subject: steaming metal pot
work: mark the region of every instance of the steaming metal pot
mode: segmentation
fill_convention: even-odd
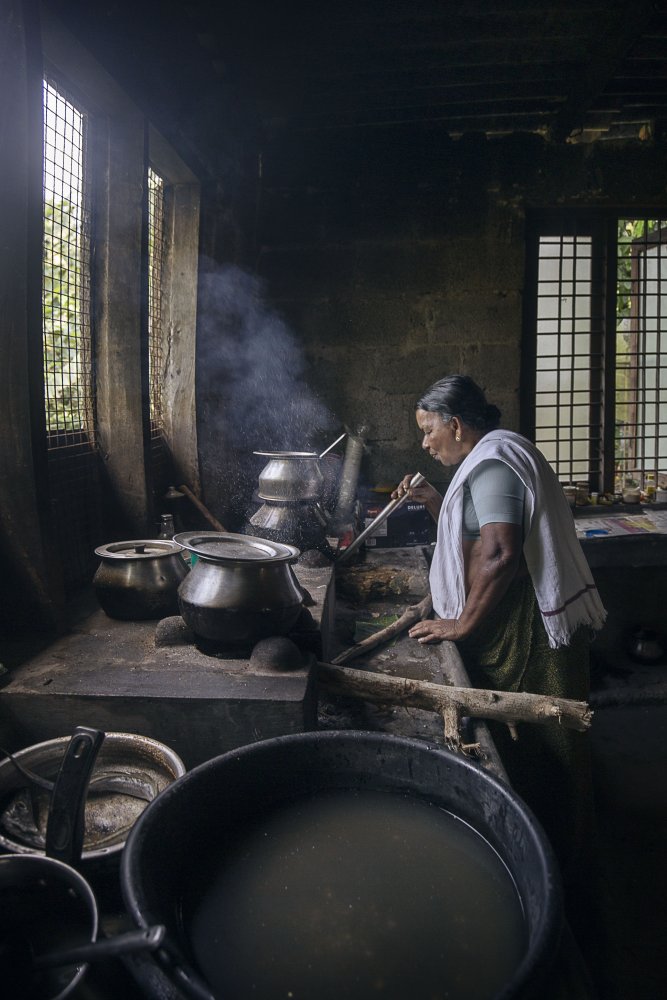
[[[319,464],[319,455],[315,452],[271,452],[255,451],[254,454],[270,458],[259,477],[259,497],[264,500],[288,502],[293,501],[317,501],[321,496],[324,480]]]
[[[232,644],[242,644],[271,636],[287,634],[294,626],[302,610],[303,594],[291,567],[300,554],[296,547],[249,535],[205,531],[197,533],[182,533],[175,536],[176,542],[199,557],[178,589],[178,599],[181,616],[195,634],[210,640]]]

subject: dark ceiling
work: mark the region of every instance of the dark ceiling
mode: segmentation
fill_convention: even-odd
[[[667,116],[667,0],[462,0],[363,0],[322,3],[317,0],[184,0],[180,3],[45,0],[101,59],[106,61],[149,103],[160,100],[186,115],[188,107],[207,113],[233,106],[265,127],[315,131],[382,129],[417,123],[440,128],[454,136],[469,132],[500,134],[515,131],[537,132],[555,141],[617,135],[647,137],[656,130],[662,135]]]

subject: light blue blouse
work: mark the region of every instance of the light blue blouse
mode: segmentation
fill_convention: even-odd
[[[515,524],[523,524],[525,488],[520,478],[508,464],[495,458],[482,462],[472,470],[463,487],[463,539],[476,539],[480,537],[480,527],[486,524],[496,522]]]

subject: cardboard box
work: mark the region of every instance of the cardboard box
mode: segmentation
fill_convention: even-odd
[[[399,547],[429,544],[436,539],[436,526],[423,504],[407,501],[389,516],[365,541],[366,547]],[[370,493],[364,503],[364,527],[368,526],[390,501],[390,495]]]

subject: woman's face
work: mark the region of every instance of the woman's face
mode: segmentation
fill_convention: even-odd
[[[446,466],[455,465],[461,461],[462,453],[461,444],[456,442],[455,438],[456,430],[460,428],[460,424],[456,416],[445,423],[440,414],[428,411],[417,409],[416,414],[417,423],[423,435],[422,446],[436,460]]]

